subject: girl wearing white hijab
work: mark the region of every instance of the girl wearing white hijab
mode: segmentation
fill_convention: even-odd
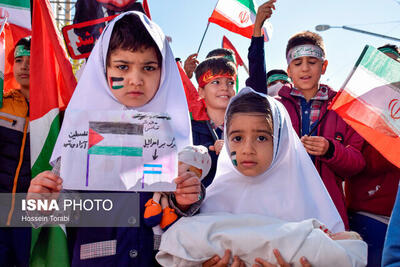
[[[255,92],[249,88],[244,88],[230,102],[225,117],[225,144],[218,161],[216,176],[213,182],[207,189],[206,198],[201,208],[201,215],[188,218],[183,218],[170,228],[163,236],[157,260],[164,266],[198,266],[205,262],[205,267],[217,263],[222,264],[231,255],[224,250],[230,249],[236,257],[234,261],[237,266],[256,264],[271,266],[264,258],[271,262],[283,264],[283,259],[296,266],[300,264],[300,257],[305,255],[313,266],[331,266],[332,262],[340,266],[363,266],[366,262],[366,244],[360,240],[347,240],[333,241],[333,239],[359,239],[356,233],[337,233],[345,230],[341,218],[309,157],[292,127],[288,114],[282,104],[270,97]],[[309,266],[306,260],[302,259],[301,266]],[[276,248],[280,250],[282,256],[277,252]],[[172,245],[177,242],[182,246]]]
[[[60,192],[63,181],[77,177],[58,177],[58,171],[59,167],[64,135],[72,131],[74,125],[87,122],[74,118],[71,114],[76,111],[95,111],[99,113],[112,110],[125,110],[132,109],[145,112],[166,113],[171,117],[171,126],[175,138],[178,151],[191,144],[191,136],[189,115],[183,87],[173,55],[164,34],[158,26],[141,13],[132,11],[121,14],[106,26],[91,54],[71,100],[65,113],[64,122],[51,159],[54,166],[53,172],[43,172],[32,180],[29,192],[36,193],[47,193]],[[143,224],[144,205],[153,195],[149,192],[142,192],[140,196],[140,227],[120,228],[77,228],[74,233],[72,261],[72,266],[153,266],[155,253],[153,249],[154,245],[152,228]],[[180,208],[177,212],[196,212],[189,209],[192,204],[199,201],[201,189],[199,179],[193,173],[186,173],[176,179],[177,189],[175,193],[175,204]]]

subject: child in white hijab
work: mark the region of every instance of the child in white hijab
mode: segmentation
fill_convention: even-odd
[[[41,173],[32,180],[29,190],[30,193],[55,193],[60,192],[63,182],[73,185],[75,180],[80,183],[83,177],[59,177],[60,159],[64,142],[63,137],[74,129],[77,125],[82,127],[89,122],[72,116],[74,112],[93,111],[100,113],[109,111],[128,110],[134,110],[143,112],[166,113],[171,117],[170,123],[178,151],[191,144],[191,136],[189,114],[182,84],[173,54],[163,33],[159,27],[142,13],[133,11],[121,14],[107,25],[92,51],[83,73],[66,111],[63,124],[51,160],[54,165],[53,172],[48,171]],[[153,195],[149,192],[141,192],[139,196],[140,202],[140,227],[118,228],[76,228],[72,249],[72,266],[153,266],[155,254],[153,248],[157,246],[153,236],[152,228],[143,224],[144,205]],[[194,173],[188,172],[174,180],[177,186],[173,202],[181,213],[194,213],[196,210],[190,210],[192,204],[199,201],[201,189],[200,181]],[[87,162],[83,156],[71,157],[76,162]]]
[[[216,176],[213,182],[207,189],[207,194],[199,216],[182,219],[172,226],[163,236],[157,260],[164,266],[198,266],[210,259],[213,255],[217,254],[215,262],[226,260],[227,254],[221,259],[227,249],[231,250],[236,262],[249,266],[256,262],[263,266],[270,266],[268,262],[280,263],[285,259],[291,264],[298,265],[302,256],[306,257],[313,266],[362,266],[366,264],[366,245],[356,233],[337,233],[345,230],[340,216],[309,157],[292,127],[288,114],[282,104],[270,97],[255,92],[249,88],[245,88],[230,101],[225,117],[225,145],[218,162]],[[172,242],[178,242],[181,246],[172,246]],[[277,253],[274,249],[279,249],[282,254]],[[308,264],[302,259],[302,266]],[[337,241],[332,239],[351,239]]]

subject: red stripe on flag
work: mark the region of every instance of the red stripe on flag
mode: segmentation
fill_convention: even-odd
[[[214,23],[228,30],[239,34],[243,36],[251,39],[253,32],[254,25],[249,26],[244,28],[238,26],[221,14],[218,11],[214,10],[211,16],[208,20],[209,22]]]
[[[377,113],[362,102],[355,98],[345,91],[341,91],[340,95],[332,105],[332,109],[340,116],[356,131],[389,161],[398,167],[400,167],[400,137],[390,128],[385,120]],[[374,125],[372,127],[365,124],[358,120],[349,110],[356,110],[360,114],[368,114],[369,121],[374,121]]]
[[[41,117],[54,108],[64,109],[67,105],[71,97],[76,84],[76,80],[72,71],[71,65],[63,48],[62,41],[55,26],[50,4],[48,0],[33,0],[32,36],[30,68],[32,70],[30,76],[30,88],[31,92],[30,97],[31,101],[30,119],[34,120]]]
[[[195,87],[187,76],[185,72],[181,66],[179,62],[177,62],[178,69],[180,74],[184,89],[188,105],[189,112],[192,114],[192,118],[195,120],[209,120],[209,118],[206,112],[206,108],[205,103],[203,99],[200,99],[198,92]]]
[[[238,65],[243,66],[244,64],[244,63],[238,52],[231,42],[230,41],[226,36],[223,36],[222,45],[223,48],[225,48],[233,50],[235,54],[236,61]]]

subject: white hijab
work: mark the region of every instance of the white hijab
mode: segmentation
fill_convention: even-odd
[[[71,131],[67,118],[71,112],[78,111],[106,111],[130,109],[123,105],[114,97],[109,88],[106,77],[106,60],[109,43],[114,26],[116,22],[126,15],[131,14],[137,15],[157,45],[161,53],[162,57],[161,78],[159,88],[153,99],[145,105],[133,109],[143,112],[168,113],[171,117],[171,128],[173,129],[178,151],[182,149],[187,145],[192,144],[189,114],[185,95],[179,72],[173,54],[166,38],[160,27],[146,17],[142,12],[130,11],[121,14],[111,21],[105,28],[92,51],[81,77],[67,108],[65,114],[65,119],[55,146],[50,162],[54,163],[61,155],[64,134]]]
[[[292,222],[300,221],[311,218],[316,218],[334,232],[344,231],[344,226],[340,216],[319,175],[292,126],[289,115],[283,105],[271,97],[261,94],[259,95],[266,97],[271,107],[274,129],[273,160],[269,168],[259,176],[253,177],[243,176],[231,162],[229,149],[225,143],[218,160],[216,175],[214,181],[207,189],[206,198],[201,209],[202,213],[214,212],[245,213],[251,213],[269,216]],[[256,92],[249,88],[243,88],[231,101],[235,100],[251,92]],[[225,132],[225,140],[227,140],[227,133]]]

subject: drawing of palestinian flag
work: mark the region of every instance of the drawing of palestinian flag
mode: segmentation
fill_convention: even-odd
[[[123,88],[123,82],[124,78],[120,77],[110,77],[110,82],[111,88],[115,90]]]
[[[214,23],[228,30],[241,35],[248,38],[252,37],[256,14],[257,7],[253,0],[219,0],[210,18],[209,17],[209,22]],[[272,25],[267,21],[265,21],[263,29],[265,42],[269,40],[272,33]]]
[[[89,122],[89,128],[87,164],[86,181],[86,187],[89,183],[89,177],[90,155],[113,156],[142,157],[143,155],[142,139],[143,135],[143,124],[137,124],[121,122]]]
[[[367,45],[364,49],[353,70],[333,102],[330,107],[367,141],[373,146],[388,160],[396,166],[400,167],[400,77],[400,63],[390,58],[373,47]]]

